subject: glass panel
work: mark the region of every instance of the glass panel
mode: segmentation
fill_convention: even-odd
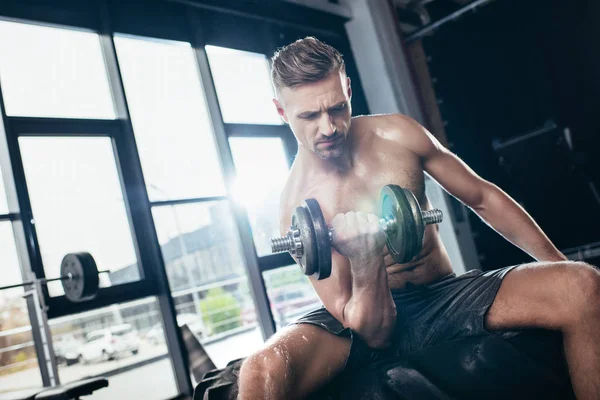
[[[193,324],[193,329],[204,343],[215,343],[216,348],[207,347],[207,351],[217,365],[223,365],[232,359],[242,357],[259,348],[263,341],[257,323],[255,310],[251,295],[234,219],[227,201],[158,207],[153,208],[153,214],[172,293],[180,322],[188,320]],[[224,346],[215,342],[223,340],[230,345]]]
[[[206,50],[221,109],[223,120],[227,123],[239,123],[279,125],[283,124],[272,101],[274,94],[270,79],[269,63],[265,55],[208,45]]]
[[[149,196],[151,201],[225,195],[225,187],[213,135],[212,125],[198,73],[194,53],[189,43],[157,41],[116,36],[115,41],[129,107]]]
[[[12,223],[4,221],[6,222],[0,222],[0,249],[2,249],[0,252],[0,286],[16,284],[23,282],[21,271],[12,229]]]
[[[0,291],[0,393],[7,391],[41,387],[42,383],[37,361],[26,302],[22,296],[24,292],[22,287]],[[22,282],[18,257],[10,222],[0,223],[0,276],[1,285],[17,284]]]
[[[0,76],[7,115],[20,116],[115,119],[114,109],[99,38],[96,33],[4,21],[0,21]]]
[[[31,137],[20,137],[19,141],[45,273],[48,278],[59,277],[61,260],[67,253],[85,251],[92,254],[100,270],[110,270],[111,274],[100,274],[101,286],[115,285],[140,279],[140,275],[123,197],[110,138],[94,137],[49,138]],[[52,282],[48,284],[51,295],[55,296],[63,294],[61,282]]]
[[[6,214],[9,212],[8,208],[6,195],[4,182],[3,179],[2,171],[0,169],[0,214]]]
[[[3,392],[22,390],[43,387],[42,381],[35,350],[26,301],[23,297],[23,288],[0,291],[0,399]],[[1,247],[5,244],[0,242]]]
[[[292,322],[301,316],[323,305],[314,290],[308,278],[301,271],[298,265],[294,264],[289,266],[275,269],[263,273],[264,279],[271,305],[272,312],[278,329]]]
[[[157,399],[167,399],[177,395],[177,389],[170,361],[166,356],[168,352],[162,331],[162,321],[159,306],[154,298],[148,298],[112,306],[84,313],[56,319],[50,321],[54,347],[59,364],[59,376],[62,383],[68,383],[88,376],[109,375],[110,386],[94,393],[93,399],[113,399],[126,398]],[[149,337],[155,338],[159,345],[150,342]],[[161,329],[157,332],[158,325]]]
[[[263,256],[271,254],[270,238],[280,237],[279,226],[279,205],[280,195],[288,175],[289,168],[283,143],[280,138],[259,138],[231,137],[229,141],[236,169],[236,178],[234,190],[235,200],[246,207],[252,230],[258,256]]]

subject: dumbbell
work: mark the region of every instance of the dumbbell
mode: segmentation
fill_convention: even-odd
[[[426,225],[441,223],[443,216],[441,210],[437,209],[422,211],[416,198],[412,192],[397,185],[385,185],[380,192],[380,201],[381,217],[379,221],[379,225],[386,235],[386,243],[390,254],[396,263],[406,263],[415,257],[422,249],[424,233]],[[292,223],[287,235],[271,239],[272,253],[288,252],[298,261],[304,274],[320,280],[329,277],[331,273],[331,258],[332,230],[326,224],[321,208],[315,199],[306,199],[301,206],[297,207],[292,216]]]

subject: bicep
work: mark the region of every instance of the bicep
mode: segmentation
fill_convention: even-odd
[[[418,123],[410,120],[406,129],[411,133],[408,135],[410,145],[414,151],[418,154],[422,161],[423,168],[426,173],[449,193],[454,196],[467,205],[474,208],[481,204],[486,190],[492,186],[490,183],[483,179],[464,162],[457,156],[444,147],[434,136]]]
[[[475,208],[482,203],[486,190],[492,186],[490,183],[483,179],[458,157],[446,149],[442,149],[431,155],[423,159],[423,167],[426,173],[449,193],[464,203],[468,206]]]

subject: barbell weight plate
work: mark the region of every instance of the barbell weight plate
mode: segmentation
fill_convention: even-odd
[[[305,207],[300,206],[296,208],[292,218],[292,230],[298,230],[300,233],[300,239],[303,245],[303,251],[302,256],[297,258],[298,263],[299,263],[304,274],[308,276],[313,275],[318,264],[317,255],[316,239],[313,232],[314,230],[311,220],[310,215]]]
[[[97,294],[99,286],[99,273],[95,262],[91,254],[84,252],[78,253],[69,253],[63,259],[61,265],[61,277],[67,277],[70,273],[73,279],[63,279],[62,284],[66,298],[72,302],[80,302],[93,299]]]
[[[313,230],[316,241],[317,257],[317,263],[314,269],[313,277],[319,280],[321,280],[329,277],[331,273],[332,263],[331,241],[329,235],[329,229],[324,218],[322,211],[318,202],[314,199],[306,199],[304,206],[309,213],[314,230]]]
[[[390,254],[397,263],[406,263],[412,259],[418,252],[416,226],[414,216],[404,190],[399,185],[386,185],[382,189],[380,196],[381,210],[381,217],[387,219],[396,219],[396,226],[394,230],[386,232],[386,243]]]

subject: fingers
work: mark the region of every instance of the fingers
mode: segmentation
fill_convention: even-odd
[[[331,224],[332,229],[340,231],[342,230],[354,233],[374,233],[380,230],[378,217],[373,214],[367,214],[359,211],[357,212],[349,212],[344,214],[342,213],[336,215],[332,221]]]

